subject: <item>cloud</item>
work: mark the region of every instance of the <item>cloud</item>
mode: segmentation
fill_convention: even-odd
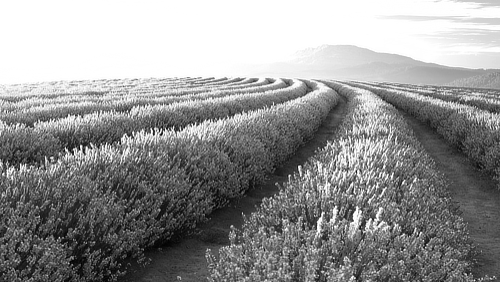
[[[470,3],[471,3],[479,5],[485,7],[500,7],[500,4],[498,0],[460,0],[456,0],[453,2]]]
[[[396,26],[407,27],[406,32],[431,46],[430,51],[442,63],[454,65],[459,64],[478,67],[482,65],[491,67],[500,60],[500,18],[496,16],[500,14],[500,1],[496,0],[431,0],[419,5],[419,9],[400,10],[377,15],[378,20],[389,22]],[[479,59],[484,57],[490,60]]]
[[[467,18],[463,17],[464,18],[459,18],[459,21],[464,22],[480,24],[492,25],[496,26],[500,26],[500,18],[487,18],[471,17]]]
[[[416,15],[387,15],[383,16],[377,16],[377,18],[382,19],[393,20],[414,21],[429,21],[444,20],[448,20],[456,18],[460,19],[459,18],[461,17],[451,16],[436,16]]]
[[[382,19],[389,20],[410,21],[415,22],[438,21],[445,21],[454,23],[458,23],[464,25],[471,24],[471,26],[476,25],[490,26],[494,29],[500,29],[500,18],[477,17],[459,16],[438,16],[416,15],[388,15],[386,16],[377,16],[377,18]]]
[[[430,38],[440,39],[441,42],[471,44],[485,46],[492,46],[496,47],[500,46],[500,30],[493,30],[477,28],[464,28],[455,30],[448,31],[444,31],[436,33],[437,34],[426,36]]]

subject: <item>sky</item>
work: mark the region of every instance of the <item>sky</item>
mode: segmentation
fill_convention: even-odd
[[[500,68],[500,0],[309,0],[305,1],[257,0],[204,0],[150,0],[52,1],[0,0],[0,84],[44,81],[110,78],[212,76],[227,74],[233,64],[254,64],[282,61],[298,50],[328,44],[348,44],[383,52],[405,55],[422,61],[469,68]]]

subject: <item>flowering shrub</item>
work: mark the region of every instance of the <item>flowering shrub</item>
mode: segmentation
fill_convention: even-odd
[[[465,225],[460,217],[454,213],[450,200],[446,195],[444,178],[436,171],[434,162],[425,152],[397,110],[368,91],[348,87],[335,83],[327,83],[348,99],[348,112],[335,137],[281,187],[279,194],[264,200],[258,210],[244,219],[242,230],[233,229],[229,236],[231,246],[220,248],[218,257],[207,249],[207,258],[210,274],[209,281],[473,281],[468,258],[472,251]]]
[[[210,83],[188,85],[182,88],[176,88],[165,83],[158,83],[151,87],[144,87],[142,83],[138,83],[132,88],[127,89],[126,93],[120,92],[120,85],[106,85],[106,90],[94,91],[84,91],[80,89],[78,94],[62,94],[56,97],[39,95],[16,102],[9,102],[1,100],[0,120],[8,124],[21,123],[31,127],[37,122],[42,122],[66,117],[71,115],[77,116],[106,111],[128,112],[135,107],[150,105],[166,105],[174,103],[224,97],[236,94],[243,94],[263,92],[285,88],[288,84],[286,80],[278,79],[266,79],[262,78],[255,82],[237,85],[227,85],[221,84],[217,85]]]
[[[77,101],[96,101],[100,99],[117,98],[129,96],[143,97],[166,96],[172,96],[169,94],[185,94],[189,95],[193,94],[204,93],[211,90],[224,90],[231,89],[236,91],[246,88],[255,89],[255,87],[267,85],[265,90],[282,88],[283,80],[270,78],[246,78],[238,82],[232,82],[228,79],[225,84],[221,81],[213,84],[214,79],[200,78],[151,78],[149,79],[110,79],[77,81],[41,82],[43,83],[8,85],[0,85],[0,101],[8,109],[16,108],[18,109],[47,104],[50,100],[54,103]]]
[[[406,91],[386,89],[377,87],[357,84],[372,91],[384,99],[421,120],[428,123],[449,142],[463,151],[469,158],[476,165],[492,175],[497,181],[500,190],[500,175],[499,171],[500,161],[500,153],[499,149],[500,139],[500,115],[473,107],[458,103],[445,101],[438,99]]]
[[[136,132],[130,136],[124,136],[119,143],[76,149],[42,168],[22,166],[18,169],[0,164],[0,281],[91,281],[116,280],[123,268],[120,262],[127,256],[133,256],[142,262],[144,249],[156,243],[170,239],[172,235],[194,226],[215,208],[224,205],[228,199],[241,195],[250,187],[263,180],[266,173],[272,171],[278,162],[291,155],[298,146],[313,134],[309,127],[317,128],[338,100],[337,93],[320,83],[306,82],[313,91],[302,97],[264,109],[239,114],[220,120],[204,122],[198,125],[191,125],[181,131],[162,129]],[[283,136],[269,134],[269,130],[275,130],[280,126],[287,126],[288,133],[283,130]]]
[[[444,101],[456,102],[462,104],[472,106],[494,113],[500,113],[500,98],[498,90],[473,88],[434,86],[426,86],[406,85],[400,86],[394,83],[364,83],[374,86],[412,92],[422,95],[440,99]]]
[[[49,133],[32,129],[20,124],[14,125],[8,125],[0,122],[0,160],[6,163],[13,165],[24,163],[36,163],[43,162],[46,157],[54,156],[63,149],[58,139]]]
[[[284,102],[307,94],[307,88],[304,82],[297,80],[287,80],[292,86],[281,89],[264,92],[252,93],[178,103],[168,105],[142,106],[133,108],[130,112],[122,113],[113,111],[107,112],[100,112],[82,116],[71,116],[46,122],[37,122],[33,128],[22,126],[9,126],[9,134],[4,134],[7,143],[12,143],[19,136],[30,134],[33,142],[43,144],[42,148],[38,145],[36,152],[40,156],[29,156],[29,149],[22,152],[28,157],[18,158],[12,150],[6,150],[1,160],[14,164],[19,164],[24,160],[35,162],[46,157],[56,157],[61,150],[55,150],[56,147],[65,148],[69,150],[82,146],[97,145],[118,142],[123,135],[146,129],[159,128],[171,128],[180,129],[190,124],[210,119],[218,119],[241,112],[252,110]],[[285,81],[279,80],[285,85]],[[48,135],[52,138],[44,138]]]

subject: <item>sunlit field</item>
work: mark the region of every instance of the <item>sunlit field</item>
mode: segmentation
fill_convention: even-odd
[[[245,196],[247,191],[260,187],[276,169],[286,163],[303,145],[316,138],[316,132],[332,111],[340,111],[341,103],[345,109],[327,144],[317,150],[280,187],[279,192],[266,199],[244,218],[244,224],[224,235],[230,242],[218,250],[206,250],[207,281],[474,281],[479,278],[474,262],[476,241],[470,237],[467,223],[450,194],[448,181],[406,121],[410,115],[442,137],[443,142],[454,148],[500,188],[500,91],[496,90],[353,81],[244,77],[176,77],[167,78],[66,81],[0,85],[0,281],[115,281],[126,275],[128,260],[146,261],[144,253],[166,243],[172,245],[210,217],[212,213]]]

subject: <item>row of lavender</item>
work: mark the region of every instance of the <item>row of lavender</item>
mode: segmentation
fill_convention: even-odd
[[[430,97],[471,106],[494,113],[500,113],[500,90],[489,89],[449,87],[439,86],[430,86],[402,85],[394,83],[372,83],[364,82],[364,84],[397,90],[407,91]]]
[[[220,249],[218,257],[208,250],[207,255],[210,272],[209,281],[474,281],[473,276],[469,275],[471,247],[463,220],[456,214],[447,195],[445,181],[437,171],[434,162],[426,153],[398,111],[371,92],[334,83],[327,83],[348,99],[348,112],[335,137],[305,165],[282,186],[278,195],[264,200],[258,211],[245,218],[242,230],[233,230],[230,235],[231,245]]]
[[[215,208],[224,205],[228,199],[239,196],[250,187],[263,181],[266,175],[287,158],[311,136],[340,98],[333,90],[320,83],[307,81],[307,87],[313,90],[306,95],[287,102],[217,120],[190,125],[180,131],[166,130],[143,131],[124,137],[117,143],[76,150],[41,168],[24,166],[19,168],[0,166],[0,281],[93,281],[114,280],[120,275],[121,261],[130,254],[141,260],[143,249],[160,241],[168,240],[173,234],[194,226]]]
[[[483,170],[492,175],[497,182],[500,190],[500,114],[490,112],[473,106],[467,105],[461,103],[448,101],[414,92],[373,86],[362,83],[350,83],[350,84],[369,89],[390,103],[413,115],[422,121],[428,124],[444,137],[448,142],[456,146],[468,156],[470,160]]]
[[[201,86],[193,83],[179,88],[174,85],[155,84],[144,90],[146,93],[140,94],[130,90],[124,91],[113,87],[119,88],[119,86],[108,85],[109,90],[100,92],[80,90],[78,94],[66,94],[30,96],[25,99],[14,102],[7,101],[0,94],[0,120],[8,124],[21,123],[31,127],[36,123],[66,117],[70,115],[84,115],[104,111],[128,112],[135,107],[150,105],[164,105],[181,102],[229,96],[230,95],[262,92],[286,87],[287,83],[280,79],[258,79],[257,81],[240,84],[220,84],[206,82]]]
[[[250,78],[246,78],[242,79],[238,78],[233,79],[208,77],[202,78],[199,77],[195,78],[186,77],[188,78],[170,78],[130,79],[114,79],[92,80],[70,81],[60,81],[25,84],[0,85],[0,100],[7,102],[23,102],[27,100],[52,99],[56,99],[68,96],[85,96],[89,97],[105,95],[140,95],[172,90],[173,89],[179,89],[218,85],[236,86],[240,84],[249,84],[262,79]]]
[[[60,153],[69,150],[82,146],[97,145],[117,142],[124,135],[128,135],[141,130],[150,130],[154,128],[171,128],[180,129],[190,124],[210,119],[217,119],[285,102],[307,94],[308,89],[305,83],[299,80],[277,79],[274,81],[280,81],[278,89],[270,90],[265,87],[253,87],[262,90],[241,94],[228,92],[223,97],[204,97],[177,103],[152,105],[136,106],[127,112],[108,111],[104,112],[98,112],[81,116],[74,115],[63,118],[42,122],[38,122],[32,127],[21,124],[10,125],[0,122],[0,160],[11,165],[41,163],[46,159],[57,158]]]

